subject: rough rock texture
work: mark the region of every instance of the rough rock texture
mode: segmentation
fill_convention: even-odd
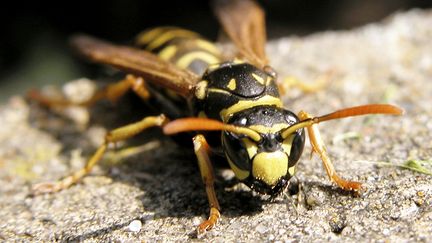
[[[272,64],[281,77],[294,76],[305,82],[311,82],[327,72],[334,74],[328,87],[316,93],[304,94],[294,90],[288,93],[285,100],[287,107],[296,112],[302,109],[314,114],[323,114],[344,107],[367,103],[390,102],[406,109],[403,117],[384,116],[364,117],[334,121],[319,125],[338,172],[346,178],[363,182],[368,189],[359,197],[341,191],[328,181],[320,161],[315,157],[309,158],[310,148],[308,144],[298,168],[297,179],[301,186],[300,192],[295,194],[296,186],[273,202],[266,201],[229,179],[232,175],[229,170],[218,170],[217,192],[222,208],[222,218],[216,229],[199,238],[211,241],[286,241],[290,242],[331,241],[345,242],[360,241],[429,241],[432,237],[432,177],[397,167],[409,159],[431,160],[432,156],[432,83],[432,11],[413,11],[398,14],[384,22],[349,31],[326,32],[300,38],[292,37],[269,41],[268,51]],[[88,128],[34,105],[30,105],[18,96],[0,106],[0,240],[39,241],[181,241],[197,239],[193,230],[207,214],[207,202],[191,150],[179,147],[156,131],[145,134],[126,144],[118,144],[118,153],[109,153],[103,163],[79,184],[56,194],[28,197],[30,185],[37,182],[57,179],[81,167],[103,137],[105,129],[129,122],[140,117],[125,105],[113,106],[103,103],[93,108]],[[86,112],[78,110],[72,116],[82,115],[79,121],[86,121]],[[125,150],[126,145],[135,146],[144,145],[131,150]],[[126,119],[128,113],[137,115]],[[123,162],[114,166],[108,164]]]

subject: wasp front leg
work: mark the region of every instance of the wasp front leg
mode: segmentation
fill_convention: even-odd
[[[105,142],[102,144],[88,161],[84,167],[71,175],[62,179],[62,180],[55,182],[47,182],[34,185],[32,189],[34,195],[46,193],[51,193],[59,191],[67,188],[79,181],[82,178],[91,172],[92,168],[100,161],[104,154],[107,148],[109,143],[114,143],[120,141],[125,140],[140,133],[146,129],[150,127],[159,126],[159,127],[166,123],[167,119],[163,114],[158,116],[153,116],[147,117],[142,120],[138,122],[127,125],[113,130],[108,133],[105,137]]]
[[[87,100],[80,102],[76,102],[69,100],[65,98],[53,98],[45,96],[39,92],[35,90],[30,91],[27,96],[32,100],[34,100],[43,105],[49,107],[81,106],[91,106],[96,102],[100,100],[105,99],[115,102],[121,97],[129,90],[131,90],[144,100],[148,100],[150,97],[150,93],[147,88],[145,82],[143,78],[134,76],[129,74],[123,79],[115,83],[109,85],[97,91]]]
[[[205,186],[210,208],[210,214],[209,218],[200,224],[197,229],[198,233],[201,234],[208,230],[212,229],[216,224],[220,216],[220,208],[219,203],[217,199],[216,194],[214,187],[214,182],[215,178],[214,174],[213,167],[209,158],[209,146],[204,136],[200,134],[193,138],[194,149],[198,162],[200,170],[201,175]]]
[[[320,133],[318,129],[318,124],[313,124],[307,128],[313,152],[316,152],[320,157],[323,163],[325,169],[331,181],[335,182],[338,186],[344,190],[359,191],[362,187],[361,183],[353,181],[349,181],[342,178],[338,176],[332,163],[326,151],[326,148],[321,138]],[[301,120],[305,120],[313,117],[309,114],[303,111],[301,111],[298,115]]]

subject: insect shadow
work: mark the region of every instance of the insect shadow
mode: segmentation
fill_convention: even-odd
[[[141,179],[138,178],[140,188],[146,193],[140,199],[147,210],[152,211],[159,217],[173,217],[190,218],[203,215],[206,217],[208,213],[208,202],[205,195],[205,190],[196,160],[192,147],[187,148],[177,146],[171,141],[166,141],[166,144],[170,144],[171,148],[157,149],[151,156],[149,163],[143,163],[141,168],[132,168],[152,176]],[[221,176],[220,172],[225,169],[224,161],[215,161],[216,165],[215,172],[216,176],[215,187],[225,216],[230,218],[245,215],[252,215],[262,212],[262,205],[266,202],[260,196],[256,196],[248,189],[244,190],[240,189],[233,189],[239,182],[235,179],[227,180]]]

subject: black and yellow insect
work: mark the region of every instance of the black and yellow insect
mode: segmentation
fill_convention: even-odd
[[[361,184],[357,182],[347,181],[337,175],[320,138],[317,123],[338,118],[368,114],[401,114],[401,110],[394,106],[382,104],[366,105],[344,109],[319,117],[314,117],[303,111],[295,114],[284,107],[280,97],[276,72],[269,66],[265,51],[265,41],[264,13],[255,2],[248,0],[233,0],[229,1],[215,1],[214,10],[226,33],[238,49],[239,54],[237,60],[225,60],[216,46],[191,31],[172,27],[157,28],[141,33],[136,40],[136,48],[116,45],[86,36],[78,36],[73,39],[73,44],[81,54],[93,61],[113,66],[129,74],[126,78],[99,91],[88,101],[81,104],[85,106],[103,98],[115,100],[128,90],[132,90],[142,98],[147,100],[154,95],[153,91],[164,94],[168,101],[161,108],[165,113],[158,116],[147,117],[140,121],[113,130],[106,135],[105,141],[89,160],[84,168],[58,182],[37,184],[34,188],[35,193],[55,192],[67,188],[89,173],[94,165],[100,160],[109,144],[132,137],[150,127],[161,127],[166,135],[192,131],[196,133],[193,139],[194,148],[210,205],[210,217],[199,226],[198,231],[203,232],[212,228],[220,217],[220,208],[214,188],[214,178],[213,167],[209,157],[210,149],[205,137],[217,135],[218,143],[236,177],[257,192],[277,196],[287,187],[288,182],[295,172],[296,165],[302,153],[305,141],[305,128],[307,129],[313,150],[320,156],[330,179],[344,190],[361,190]],[[30,97],[48,106],[65,105],[71,104],[65,100],[54,100],[33,91]],[[173,107],[188,106],[185,110],[172,112]]]

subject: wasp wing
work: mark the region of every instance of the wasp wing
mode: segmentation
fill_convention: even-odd
[[[217,0],[213,2],[213,7],[216,15],[224,30],[239,50],[240,54],[250,62],[255,65],[262,68],[268,64],[268,60],[265,53],[266,34],[265,23],[265,14],[258,4],[251,0]]]
[[[181,69],[172,64],[161,59],[157,56],[149,52],[125,46],[117,45],[91,37],[83,35],[72,37],[72,45],[83,55],[92,61],[109,65],[119,69],[142,77],[156,85],[170,89],[185,97],[189,96],[194,85],[200,77],[187,70]]]

